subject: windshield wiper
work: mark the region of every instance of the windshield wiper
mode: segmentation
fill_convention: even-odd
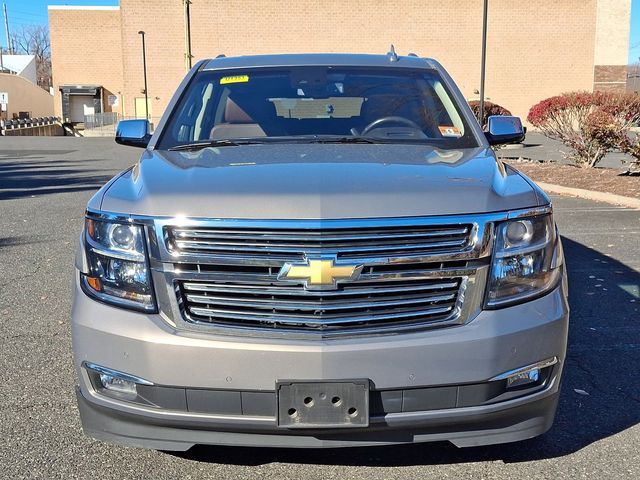
[[[224,139],[220,140],[210,140],[190,143],[178,145],[167,149],[171,151],[190,150],[196,150],[205,148],[210,147],[217,147],[234,146],[254,144],[263,143],[257,140],[241,139]]]
[[[385,141],[383,140],[368,137],[356,136],[317,136],[317,137],[306,140],[310,143],[364,143],[368,144],[385,143]]]
[[[373,137],[353,136],[327,135],[292,135],[290,136],[278,136],[254,138],[225,139],[215,140],[209,140],[179,145],[169,148],[170,151],[191,150],[196,150],[211,147],[217,147],[247,145],[252,144],[287,143],[315,143],[352,144],[356,143],[365,144],[373,144],[394,143],[393,139],[386,139]]]

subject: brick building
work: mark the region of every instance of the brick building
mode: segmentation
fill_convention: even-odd
[[[481,0],[458,0],[447,2],[432,0],[368,0],[364,2],[351,0],[190,0],[191,55],[194,61],[223,53],[227,55],[298,52],[386,53],[392,42],[400,54],[411,52],[436,58],[446,67],[469,99],[478,98],[482,7]],[[140,30],[146,31],[148,82],[150,116],[155,119],[160,116],[186,70],[185,14],[184,0],[120,0],[120,7],[49,6],[49,13],[56,114],[73,120],[88,112],[115,111],[125,117],[144,116],[144,89]],[[491,0],[489,9],[486,97],[525,118],[529,107],[543,98],[569,90],[625,89],[631,0],[538,0],[527,2]]]

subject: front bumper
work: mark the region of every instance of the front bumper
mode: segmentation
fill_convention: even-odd
[[[554,417],[567,342],[568,308],[563,285],[541,298],[509,308],[482,312],[469,324],[394,336],[365,337],[324,341],[293,341],[258,338],[237,338],[176,332],[158,315],[148,315],[115,308],[91,300],[76,286],[72,323],[75,361],[79,376],[78,399],[84,430],[93,437],[125,444],[168,450],[185,450],[196,444],[216,444],[289,447],[333,447],[448,440],[459,446],[468,446],[516,441],[539,435],[550,427]],[[544,386],[527,395],[502,401],[452,408],[372,413],[369,427],[358,429],[310,430],[288,430],[277,427],[275,414],[206,414],[139,405],[106,397],[93,388],[82,362],[90,362],[141,377],[157,385],[236,392],[273,392],[276,381],[285,379],[316,380],[368,378],[374,391],[408,391],[425,387],[458,386],[482,383],[504,372],[556,356],[558,361]]]

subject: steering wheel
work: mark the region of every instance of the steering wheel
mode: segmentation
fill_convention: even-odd
[[[385,123],[399,123],[416,129],[421,131],[422,129],[418,124],[411,120],[404,117],[396,116],[388,116],[377,119],[370,123],[362,130],[361,135],[366,135],[372,130],[376,128]]]

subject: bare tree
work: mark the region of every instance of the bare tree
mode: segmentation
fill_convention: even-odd
[[[44,25],[26,25],[11,34],[11,42],[16,54],[27,54],[36,56],[37,76],[37,82],[39,86],[48,91],[52,80],[50,42],[48,27]]]

